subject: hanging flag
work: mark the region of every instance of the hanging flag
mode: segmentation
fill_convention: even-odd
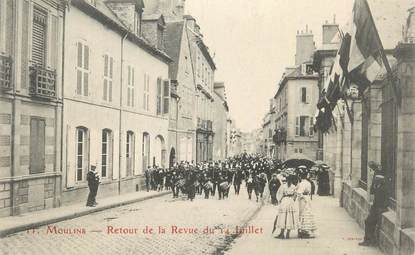
[[[354,4],[353,11],[350,35],[350,45],[349,58],[347,68],[350,80],[360,86],[362,90],[373,82],[378,75],[385,71],[382,56],[384,54],[382,45],[368,5],[366,0],[355,0]]]

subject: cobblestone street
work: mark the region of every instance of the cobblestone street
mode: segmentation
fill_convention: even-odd
[[[241,226],[253,216],[261,204],[247,199],[246,191],[242,191],[240,196],[234,196],[232,191],[228,200],[217,200],[217,197],[206,200],[199,196],[192,202],[182,199],[172,199],[170,195],[104,211],[42,227],[37,229],[22,232],[0,239],[0,248],[1,254],[149,254],[214,254],[222,251],[235,235],[236,226]],[[153,233],[143,233],[147,226],[153,229]],[[159,233],[159,226],[164,229],[166,233]],[[208,234],[202,232],[208,228]]]

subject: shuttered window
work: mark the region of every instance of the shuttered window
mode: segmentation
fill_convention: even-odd
[[[299,117],[296,117],[296,124],[295,128],[296,132],[295,130],[295,135],[298,136],[300,135],[300,123],[299,125],[300,122]]]
[[[46,62],[46,53],[47,31],[47,12],[44,11],[37,7],[34,7],[33,11],[32,34],[32,62],[36,65],[45,66]]]
[[[314,117],[310,117],[310,120],[309,133],[310,136],[314,136]]]
[[[162,112],[162,81],[160,77],[158,78],[157,79],[157,115],[160,115]]]
[[[109,129],[104,129],[102,132],[102,139],[101,160],[101,177],[105,178],[109,176],[109,171],[111,171],[112,165],[112,133]]]
[[[45,173],[45,128],[46,124],[44,119],[38,118],[31,118],[30,125],[30,166],[29,168],[30,174]]]
[[[133,172],[134,164],[134,154],[135,156],[134,149],[135,147],[134,134],[132,131],[128,131],[127,133],[126,142],[126,176],[131,176]]]
[[[77,64],[76,69],[77,85],[77,89],[76,91],[78,95],[88,96],[89,86],[89,78],[90,74],[89,65],[90,51],[89,46],[82,42],[78,42],[77,45]]]
[[[110,102],[112,102],[112,93],[113,77],[113,73],[114,59],[108,55],[104,55],[104,70],[103,89],[103,100]]]
[[[129,106],[134,107],[135,89],[135,71],[133,67],[132,66],[128,66],[127,69],[128,74],[127,75],[127,106]]]
[[[150,78],[148,74],[144,74],[144,82],[143,99],[143,109],[147,111],[149,111],[149,82]]]
[[[169,109],[170,91],[170,84],[169,80],[164,80],[163,83],[163,114],[167,114],[169,113]]]
[[[87,129],[83,128],[84,127],[80,127],[76,129],[76,181],[80,181],[84,180],[84,176],[86,172],[86,170],[88,166],[88,154],[89,148],[88,139],[87,135],[88,135]]]

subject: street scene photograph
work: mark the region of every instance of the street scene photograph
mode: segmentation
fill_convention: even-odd
[[[415,255],[415,0],[78,0],[0,0],[0,255],[149,254],[189,255]]]

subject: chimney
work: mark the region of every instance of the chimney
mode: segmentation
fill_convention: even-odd
[[[315,50],[314,37],[311,30],[310,32],[308,29],[308,25],[306,26],[306,30],[305,32],[301,31],[301,33],[296,35],[296,46],[295,65],[297,66],[303,63],[311,60],[314,50]]]
[[[174,10],[176,16],[178,17],[176,18],[182,18],[184,14],[185,0],[179,0],[175,8],[175,12]]]
[[[339,28],[338,24],[336,24],[336,16],[334,15],[333,19],[333,23],[330,24],[327,20],[325,23],[322,27],[323,28],[322,35],[322,43],[324,44],[328,44],[332,43],[333,40],[336,35],[337,35]]]

